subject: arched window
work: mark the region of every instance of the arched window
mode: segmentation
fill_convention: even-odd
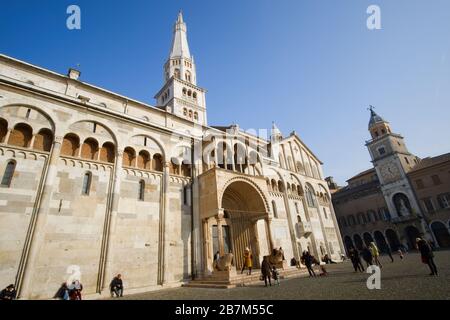
[[[188,71],[186,71],[185,76],[185,80],[189,82],[191,82],[191,73]]]
[[[198,112],[194,112],[194,120],[198,120]]]
[[[78,136],[74,134],[68,134],[64,137],[61,150],[61,154],[64,155],[73,157],[78,156],[80,143],[80,140]]]
[[[291,191],[293,195],[297,195],[297,190],[295,185],[293,184],[291,187]]]
[[[182,163],[181,168],[181,174],[186,177],[190,177],[191,175],[191,166],[185,159]]]
[[[8,128],[8,123],[5,119],[1,118],[0,119],[0,143],[3,143],[5,138],[7,134]]]
[[[131,167],[135,166],[135,158],[136,158],[134,149],[130,148],[131,147],[127,147],[124,149],[123,158],[123,166],[127,166]]]
[[[102,147],[100,153],[100,161],[112,163],[114,163],[115,157],[114,147],[113,143],[109,142],[105,142]]]
[[[163,160],[161,155],[159,154],[155,154],[153,157],[152,166],[152,170],[162,172],[163,170]]]
[[[306,194],[307,203],[309,207],[315,207],[315,197],[313,192],[309,186],[306,186],[305,194]]]
[[[2,187],[6,187],[9,188],[11,184],[15,169],[16,163],[15,161],[9,161],[5,169],[4,176],[3,174],[1,185]]]
[[[178,79],[180,79],[180,71],[177,67],[174,71],[174,77]]]
[[[193,98],[196,99],[197,99],[197,93],[195,92],[193,92]]]
[[[93,160],[97,160],[98,156],[98,143],[95,139],[91,138],[87,138],[84,142],[81,149],[81,157],[85,159]]]
[[[178,175],[180,174],[179,163],[178,159],[176,158],[172,158],[170,162],[170,165],[169,170],[170,174]]]
[[[82,191],[82,195],[89,195],[90,191],[92,176],[93,175],[89,172],[86,172],[83,178]]]
[[[278,191],[280,192],[284,192],[284,187],[282,181],[280,181],[282,180],[278,181]]]
[[[300,215],[297,215],[297,222],[300,223],[302,222],[301,217]]]
[[[21,123],[16,125],[10,135],[8,143],[15,146],[29,148],[32,137],[32,129],[29,125]]]
[[[272,204],[273,213],[275,218],[278,218],[278,215],[276,203],[273,199]]]
[[[183,111],[183,115],[186,116],[187,116],[188,113],[187,108],[184,108]]]
[[[273,192],[277,192],[278,190],[277,184],[275,180],[273,178],[271,181],[272,190]]]
[[[137,167],[141,169],[150,169],[150,164],[151,166],[150,159],[150,155],[147,151],[143,150],[139,152],[138,159]]]
[[[43,129],[39,131],[39,132],[35,137],[34,142],[33,149],[43,151],[49,152],[51,149],[53,138],[53,133],[48,129]]]
[[[139,183],[139,189],[138,198],[140,201],[144,201],[145,193],[145,182],[144,180],[140,180]]]
[[[297,187],[297,191],[299,196],[303,196],[302,188],[301,185],[298,185]]]
[[[182,89],[182,94],[185,95],[187,94],[187,89],[185,88]]]

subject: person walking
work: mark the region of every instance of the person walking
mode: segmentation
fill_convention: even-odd
[[[304,257],[304,262],[306,266],[309,273],[310,277],[316,277],[316,275],[312,267],[313,261],[314,260],[309,251],[305,251],[303,255]]]
[[[121,276],[121,274],[119,274],[115,277],[114,277],[110,285],[110,289],[111,297],[114,297],[114,293],[117,297],[123,297],[123,282]]]
[[[423,239],[419,237],[416,240],[417,249],[420,251],[421,255],[422,262],[428,265],[431,271],[430,275],[438,275],[438,271],[436,266],[434,262],[434,255],[428,243]]]
[[[373,242],[371,242],[370,245],[370,249],[373,259],[373,260],[378,267],[382,268],[382,265],[379,259],[379,250],[375,243]]]
[[[356,249],[352,248],[350,248],[349,252],[349,256],[352,263],[355,271],[354,270],[355,274],[357,271],[364,272],[364,268],[361,262],[361,259],[359,253]]]
[[[12,284],[10,284],[4,289],[0,292],[0,300],[14,300],[16,299],[16,295],[17,293],[14,285]]]
[[[273,266],[271,271],[272,275],[272,277],[274,280],[274,285],[275,283],[279,286],[280,285],[279,278],[279,273],[276,268],[277,267]]]
[[[267,287],[267,279],[271,287],[271,270],[269,261],[267,256],[264,256],[263,261],[261,265],[261,271],[262,277],[265,283],[265,287]]]
[[[361,255],[365,261],[368,267],[373,264],[373,258],[372,254],[370,250],[367,246],[364,246],[361,252]]]
[[[244,261],[243,266],[241,271],[241,275],[244,272],[245,268],[248,268],[248,275],[251,275],[252,267],[252,254],[249,248],[248,247],[245,249],[244,256]]]

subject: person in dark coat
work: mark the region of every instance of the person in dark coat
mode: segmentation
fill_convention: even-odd
[[[314,261],[314,259],[309,252],[310,251],[305,251],[303,254],[303,258],[305,266],[306,266],[309,273],[310,277],[316,277],[316,275],[312,267],[312,265]]]
[[[16,290],[14,285],[12,284],[11,284],[8,286],[0,292],[0,300],[15,300],[16,298]]]
[[[420,251],[421,255],[422,262],[428,265],[431,271],[430,275],[436,275],[437,277],[438,273],[437,268],[434,262],[434,255],[429,244],[425,240],[421,238],[417,238],[416,241],[417,249]]]
[[[270,287],[271,285],[271,269],[269,261],[267,256],[264,256],[263,261],[261,265],[261,272],[265,283],[265,287],[267,287],[267,280],[269,280]]]
[[[354,269],[356,273],[359,269],[360,272],[364,272],[364,268],[361,262],[361,259],[358,251],[353,248],[352,247],[349,251],[349,256],[354,268]]]
[[[69,300],[69,290],[67,284],[64,282],[58,290],[54,297],[56,299],[65,300]]]
[[[364,246],[361,252],[361,256],[362,256],[367,265],[367,267],[371,266],[373,263],[373,258],[372,254],[370,250],[367,246]]]
[[[123,297],[123,282],[121,278],[121,274],[119,274],[115,277],[114,277],[110,285],[111,298],[112,297],[114,297],[114,293],[117,297]]]

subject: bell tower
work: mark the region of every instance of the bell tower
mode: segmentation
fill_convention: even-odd
[[[168,112],[198,124],[207,125],[206,108],[206,90],[197,86],[196,64],[193,57],[190,52],[187,37],[187,26],[183,19],[182,13],[180,12],[173,28],[173,37],[172,44],[168,59],[164,65],[164,79],[165,83],[163,87],[155,96],[158,107],[163,108]]]
[[[421,160],[409,152],[402,136],[392,132],[390,124],[374,111],[374,107],[370,106],[370,117],[368,129],[371,135],[372,139],[366,142],[372,161],[378,175],[383,195],[392,219],[392,223],[415,223],[419,228],[420,224],[421,210],[412,187],[406,174]]]

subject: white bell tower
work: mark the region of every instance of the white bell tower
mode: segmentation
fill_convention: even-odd
[[[172,46],[169,55],[168,59],[164,66],[164,78],[165,84],[161,90],[156,94],[155,99],[157,99],[157,106],[165,108],[166,111],[199,124],[207,125],[206,108],[206,100],[205,98],[206,90],[197,86],[196,66],[193,57],[190,53],[187,37],[187,29],[181,11],[174,26]]]

